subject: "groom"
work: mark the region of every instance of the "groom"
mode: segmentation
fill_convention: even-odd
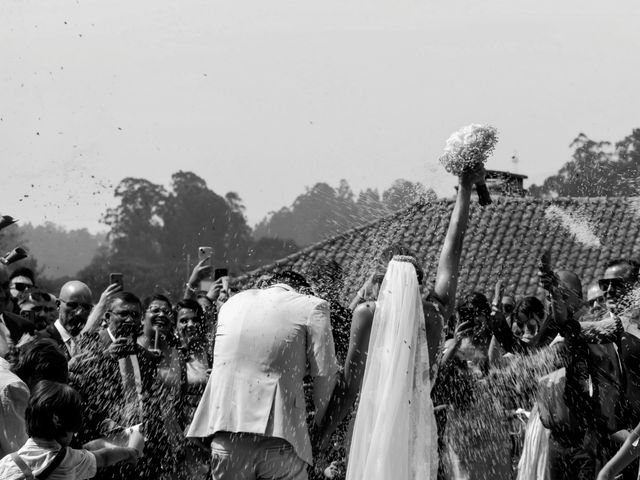
[[[311,288],[302,276],[292,271],[284,271],[274,276],[269,287],[244,291],[229,299],[220,310],[216,335],[213,368],[205,391],[186,436],[200,438],[212,436],[212,479],[217,480],[249,480],[258,479],[307,480],[306,466],[312,464],[311,445],[307,428],[303,378],[307,372],[314,378],[313,398],[316,409],[316,423],[321,420],[334,387],[338,370],[330,324],[328,302],[299,292]]]

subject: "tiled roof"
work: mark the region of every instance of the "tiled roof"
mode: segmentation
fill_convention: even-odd
[[[492,205],[482,208],[472,199],[469,227],[462,253],[458,294],[481,291],[491,298],[493,287],[498,278],[503,277],[506,294],[528,295],[537,293],[537,260],[543,252],[549,251],[553,267],[575,271],[581,278],[585,288],[600,275],[609,260],[619,257],[640,258],[640,198],[569,198],[546,200],[528,197],[494,197]],[[443,199],[432,203],[418,204],[364,226],[359,227],[308,247],[274,263],[249,273],[239,279],[243,283],[247,283],[253,278],[278,269],[292,269],[304,274],[311,262],[321,256],[336,260],[342,266],[346,276],[344,296],[345,300],[361,286],[382,250],[390,244],[399,241],[412,248],[425,268],[427,285],[433,285],[439,254],[454,203],[452,199]]]

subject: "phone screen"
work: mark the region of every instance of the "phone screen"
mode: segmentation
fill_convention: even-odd
[[[224,268],[216,268],[214,272],[214,280],[218,280],[220,278],[228,276],[228,269]]]

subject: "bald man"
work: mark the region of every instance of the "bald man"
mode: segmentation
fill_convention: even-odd
[[[69,281],[62,286],[57,302],[58,306],[58,319],[51,325],[39,332],[39,336],[43,338],[50,338],[57,342],[66,356],[68,360],[77,353],[77,338],[82,331],[86,323],[93,306],[92,301],[92,293],[88,286],[82,282],[78,281]]]
[[[604,312],[606,308],[604,298],[604,292],[600,288],[598,282],[591,284],[587,291],[587,302],[589,306],[591,313],[595,313]]]
[[[34,327],[29,321],[19,316],[12,313],[14,306],[11,297],[9,287],[9,273],[6,266],[0,264],[0,357],[5,358],[11,347],[18,344],[23,335],[28,334],[32,334]]]

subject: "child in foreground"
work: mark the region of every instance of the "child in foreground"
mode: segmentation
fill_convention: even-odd
[[[0,460],[0,478],[4,480],[28,480],[32,479],[65,480],[82,480],[94,477],[98,469],[124,461],[135,463],[139,455],[137,449],[124,447],[102,448],[93,451],[68,448],[74,434],[82,425],[82,412],[80,395],[72,388],[65,384],[45,380],[39,382],[32,391],[26,411],[25,417],[29,439],[17,452],[6,456]]]

